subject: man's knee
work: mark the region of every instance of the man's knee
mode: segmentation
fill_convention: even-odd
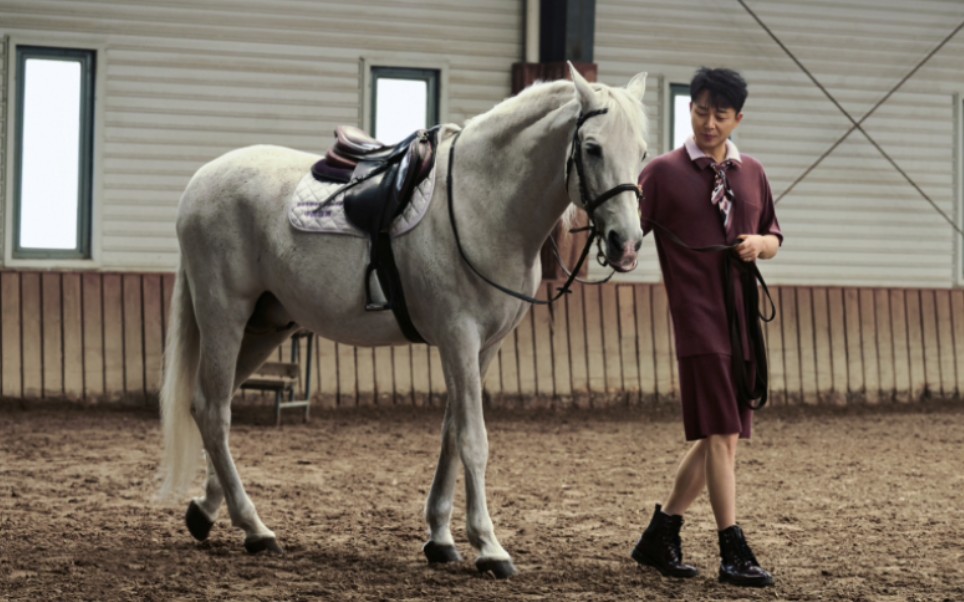
[[[705,445],[707,453],[714,455],[724,454],[731,457],[735,455],[737,445],[739,438],[739,432],[733,434],[711,435],[707,437]]]

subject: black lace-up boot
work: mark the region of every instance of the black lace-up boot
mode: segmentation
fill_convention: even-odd
[[[773,576],[761,567],[747,543],[741,528],[736,524],[724,530],[719,532],[721,563],[718,581],[740,586],[761,587],[773,585]]]
[[[671,516],[661,512],[661,505],[657,504],[653,516],[649,525],[645,530],[632,552],[632,558],[641,565],[654,567],[665,576],[680,578],[688,578],[696,576],[699,572],[697,568],[683,563],[682,558],[680,533],[683,523],[683,516],[675,515]]]

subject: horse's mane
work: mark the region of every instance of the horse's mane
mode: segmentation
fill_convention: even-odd
[[[466,120],[466,127],[477,121],[495,119],[500,123],[512,122],[516,124],[523,124],[538,120],[546,113],[547,107],[557,108],[575,99],[575,94],[572,82],[568,80],[556,80],[548,82],[537,81],[517,94],[502,101],[486,112]],[[642,110],[641,99],[632,98],[624,88],[616,88],[598,83],[591,83],[592,90],[596,91],[603,107],[608,108],[622,126],[634,132],[641,142],[647,138],[647,120]]]
[[[502,101],[486,112],[466,120],[465,127],[470,126],[474,122],[485,120],[494,120],[505,127],[516,129],[524,124],[535,122],[543,117],[547,111],[560,107],[577,98],[571,80],[556,80],[547,82],[537,81],[517,94]],[[648,124],[642,106],[642,99],[634,98],[623,88],[616,88],[598,83],[590,83],[591,88],[596,91],[602,106],[608,109],[617,121],[615,127],[632,131],[641,143],[646,139]],[[566,233],[571,228],[578,213],[578,207],[571,203],[561,217],[561,223]]]
[[[573,226],[578,215],[579,209],[576,204],[570,203],[560,218],[560,222],[562,229],[566,236],[569,236],[569,231]]]
[[[466,128],[477,122],[493,120],[495,123],[518,126],[536,121],[546,114],[547,107],[554,108],[560,107],[575,98],[571,82],[564,80],[547,82],[535,82],[517,94],[502,101],[489,110],[468,119],[465,123]]]

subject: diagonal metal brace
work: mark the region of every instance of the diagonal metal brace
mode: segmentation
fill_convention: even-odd
[[[893,87],[868,111],[857,121],[816,78],[743,0],[737,0],[746,11],[788,56],[830,100],[853,125],[826,151],[782,192],[774,202],[778,203],[804,179],[855,130],[859,131],[868,141],[943,218],[955,231],[964,236],[964,232],[944,210],[939,207],[861,125],[882,105],[907,81],[960,31],[964,28],[964,20],[955,28],[909,72]]]

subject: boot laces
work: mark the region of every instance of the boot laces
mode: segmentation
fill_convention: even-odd
[[[738,538],[736,541],[736,555],[738,560],[743,564],[747,566],[759,566],[757,559],[744,538]]]
[[[662,533],[663,540],[667,548],[670,552],[672,556],[672,560],[677,563],[682,562],[681,539],[679,533],[667,528]]]

